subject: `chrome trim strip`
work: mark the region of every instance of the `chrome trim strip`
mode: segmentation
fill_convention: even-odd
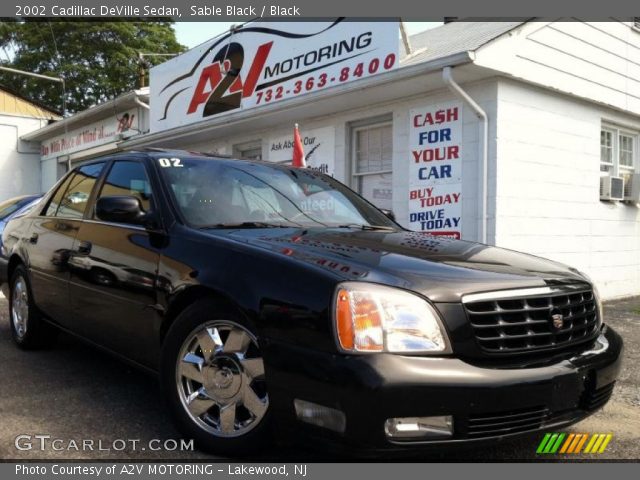
[[[147,231],[144,227],[138,225],[110,222],[102,221],[100,220],[86,219],[81,220],[86,223],[101,225],[108,226],[117,227],[125,229],[130,229],[140,231]]]
[[[564,293],[574,293],[580,291],[588,291],[592,288],[587,283],[583,284],[567,285],[548,287],[550,286],[542,287],[526,288],[507,290],[494,291],[481,293],[467,294],[462,297],[462,304],[481,301],[506,300],[526,297],[550,295],[560,295]]]

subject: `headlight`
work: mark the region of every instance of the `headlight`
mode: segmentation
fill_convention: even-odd
[[[447,336],[437,312],[428,302],[418,296],[400,289],[362,282],[348,282],[339,285],[335,294],[334,317],[335,327],[338,344],[343,351],[352,352],[432,353],[451,353]]]

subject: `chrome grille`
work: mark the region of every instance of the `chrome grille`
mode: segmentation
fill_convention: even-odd
[[[493,353],[533,352],[537,350],[563,348],[588,339],[597,333],[598,317],[596,302],[593,292],[590,288],[563,290],[544,288],[507,292],[496,292],[489,294],[469,295],[470,301],[462,299],[477,341],[483,351]]]

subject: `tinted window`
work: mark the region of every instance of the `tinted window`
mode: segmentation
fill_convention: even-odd
[[[99,197],[110,196],[120,196],[124,195],[137,197],[140,201],[144,211],[151,210],[151,203],[152,195],[149,181],[143,164],[135,161],[118,161],[113,164],[100,193]]]
[[[55,213],[51,213],[53,204],[56,200],[57,194],[52,201],[47,210],[47,215],[53,215],[58,217],[71,218],[83,218],[93,188],[104,167],[105,163],[103,162],[80,167],[70,179],[64,194],[59,201]]]
[[[75,174],[70,174],[63,182],[59,187],[51,199],[44,214],[46,216],[55,216],[63,196]]]

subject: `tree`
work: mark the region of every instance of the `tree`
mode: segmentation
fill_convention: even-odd
[[[139,66],[139,53],[179,53],[186,49],[177,42],[171,21],[163,19],[150,21],[37,21],[33,20],[0,22],[0,49],[4,49],[6,58],[1,64],[26,71],[61,77],[66,81],[66,112],[71,113],[79,111],[138,87]],[[24,96],[44,104],[55,110],[62,110],[62,85],[0,71],[0,83],[14,89]],[[168,58],[148,56],[144,58],[147,68]]]

